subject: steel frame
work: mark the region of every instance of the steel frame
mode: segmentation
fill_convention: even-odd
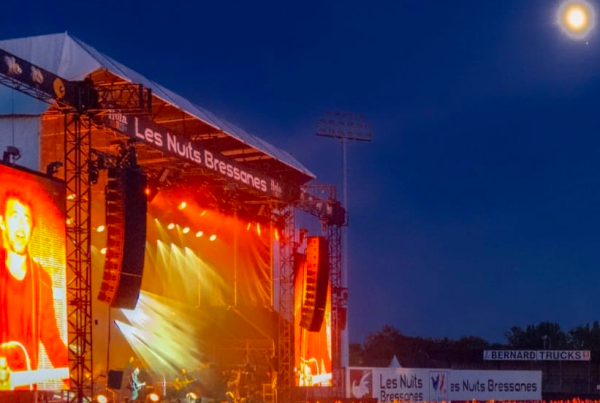
[[[152,91],[139,84],[123,83],[114,83],[112,84],[95,86],[93,90],[97,93],[98,101],[98,112],[110,112],[111,110],[124,111],[127,113],[133,113],[148,114],[152,106]]]
[[[280,236],[279,249],[279,325],[278,346],[279,368],[277,382],[277,401],[287,403],[292,402],[293,379],[293,349],[294,341],[293,334],[294,290],[293,278],[294,264],[295,242],[295,207],[290,205],[283,210],[284,227]]]
[[[91,187],[89,179],[89,165],[91,149],[91,137],[92,123],[89,116],[78,113],[65,113],[64,122],[65,133],[64,140],[65,158],[64,162],[67,196],[66,204],[67,226],[67,265],[69,273],[67,288],[68,301],[69,343],[70,381],[71,393],[69,393],[69,402],[91,402],[93,394],[92,357],[92,328],[91,255]]]
[[[344,376],[341,358],[342,349],[341,340],[341,309],[345,305],[344,298],[345,293],[343,289],[342,280],[342,246],[341,227],[336,225],[327,225],[327,238],[329,243],[330,277],[332,292],[332,308],[331,312],[332,342],[332,397],[337,398],[344,396]]]

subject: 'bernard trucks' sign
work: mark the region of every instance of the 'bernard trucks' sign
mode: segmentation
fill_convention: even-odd
[[[484,360],[493,361],[590,361],[591,354],[589,350],[484,350]]]

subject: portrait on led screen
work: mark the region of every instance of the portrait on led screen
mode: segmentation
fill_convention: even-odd
[[[68,360],[66,306],[65,225],[65,192],[63,183],[39,175],[0,165],[0,390],[68,389]]]

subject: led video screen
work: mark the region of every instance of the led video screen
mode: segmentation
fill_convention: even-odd
[[[0,390],[47,390],[68,389],[69,372],[68,368],[66,290],[65,199],[65,188],[64,183],[14,168],[0,165]]]
[[[303,290],[306,286],[306,273],[305,264],[300,264],[295,275],[294,288],[294,351],[294,369],[296,386],[305,387],[332,387],[332,372],[331,295],[331,285],[328,286],[326,307],[323,321],[319,331],[312,332],[300,326]]]

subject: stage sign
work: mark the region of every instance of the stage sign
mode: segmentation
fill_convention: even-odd
[[[34,173],[0,165],[0,390],[29,390],[33,388],[47,390],[68,389],[69,370],[68,366],[66,293],[65,196],[65,184]]]
[[[36,90],[43,94],[45,98],[61,101],[70,106],[75,106],[77,98],[77,84],[63,79],[56,75],[8,52],[0,48],[0,75]]]
[[[484,350],[484,360],[491,361],[590,361],[591,357],[591,352],[588,350]]]
[[[294,189],[258,171],[240,164],[233,159],[216,152],[200,147],[182,135],[170,131],[165,128],[154,123],[148,119],[140,116],[132,116],[119,113],[110,113],[105,116],[105,124],[135,140],[140,141],[173,156],[181,158],[252,189],[273,197],[284,200],[295,200],[299,195],[299,189]]]
[[[542,382],[541,371],[489,371],[434,369],[382,368],[368,368],[352,367],[347,369],[347,397],[354,399],[376,399],[380,402],[407,401],[415,402],[428,401],[463,401],[476,400],[480,401],[501,400],[515,401],[520,400],[541,400]]]

